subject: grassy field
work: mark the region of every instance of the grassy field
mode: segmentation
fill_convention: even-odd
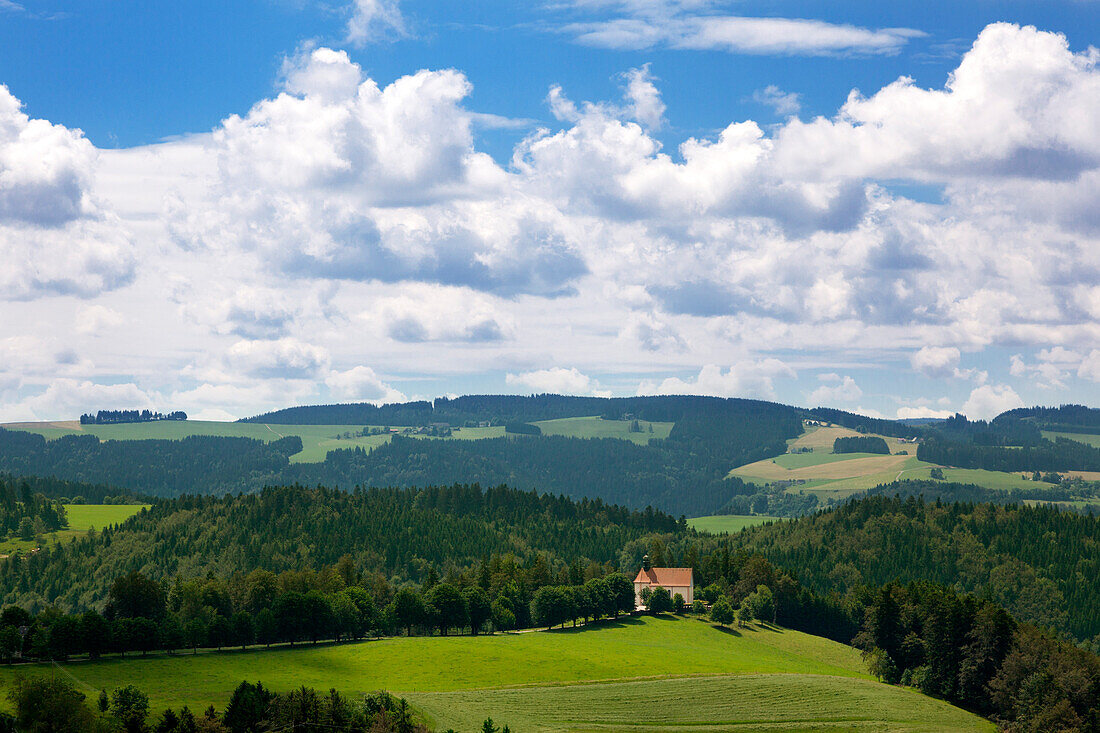
[[[650,439],[664,439],[668,437],[675,423],[668,422],[655,422],[639,421],[642,433],[630,433],[631,422],[618,420],[604,420],[599,417],[581,417],[542,421],[534,423],[540,427],[544,435],[560,435],[568,437],[589,438],[619,438],[643,445],[647,444]]]
[[[1100,435],[1043,431],[1042,436],[1054,442],[1059,437],[1084,443],[1096,447],[1100,447]]]
[[[651,722],[725,727],[737,720],[750,724],[737,730],[766,730],[777,721],[811,731],[817,723],[855,725],[854,730],[924,730],[914,720],[953,730],[991,730],[982,720],[915,693],[870,681],[857,650],[817,637],[780,629],[721,630],[691,617],[629,618],[587,629],[472,637],[413,637],[319,647],[102,660],[22,669],[23,673],[45,672],[69,675],[93,698],[99,689],[131,682],[149,694],[153,711],[184,704],[196,709],[225,706],[232,689],[243,679],[260,680],[277,691],[304,684],[324,689],[334,686],[350,695],[384,688],[406,696],[438,725],[473,730],[487,715],[521,730],[625,729]],[[650,696],[670,702],[691,702],[665,711],[637,705]],[[9,680],[16,671],[0,668],[0,683]],[[771,697],[774,705],[761,710],[762,699]]]
[[[80,505],[68,504],[65,507],[69,523],[69,528],[56,532],[46,533],[43,538],[47,544],[67,540],[78,535],[82,535],[92,528],[99,530],[108,525],[117,524],[144,509],[147,505],[96,505],[84,504]],[[39,545],[35,542],[12,538],[0,541],[0,555],[7,555],[16,551],[27,552]]]
[[[687,519],[689,526],[696,530],[716,534],[729,534],[738,532],[748,527],[754,526],[771,521],[779,521],[779,518],[761,515],[716,515]]]
[[[67,504],[65,508],[69,523],[69,529],[73,531],[85,532],[93,528],[99,530],[108,525],[119,524],[149,505],[97,505],[87,504],[79,505]]]
[[[735,468],[728,474],[756,484],[780,481],[796,482],[787,488],[788,493],[813,493],[823,500],[842,499],[882,484],[904,479],[930,479],[930,471],[936,465],[916,459],[916,444],[899,444],[894,438],[884,437],[892,452],[890,456],[864,453],[834,454],[830,451],[836,437],[857,436],[857,432],[844,428],[826,426],[810,428],[799,438],[789,442],[789,449],[810,448],[810,453],[789,453]],[[978,485],[1001,490],[1033,489],[1053,485],[1037,483],[1024,478],[1020,474],[971,469],[943,468],[945,480]]]
[[[813,675],[772,674],[686,678],[514,689],[409,694],[409,700],[439,727],[476,731],[489,710],[496,723],[507,724],[514,730],[541,732],[575,730],[671,732],[688,730],[761,731],[937,731],[993,731],[996,727],[960,710],[912,691],[868,681]]]

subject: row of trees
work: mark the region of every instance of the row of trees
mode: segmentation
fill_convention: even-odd
[[[164,413],[145,409],[141,410],[101,410],[94,414],[81,414],[80,419],[80,424],[106,424],[129,423],[148,422],[165,420],[182,421],[187,419],[187,414],[182,411],[175,411]]]
[[[50,607],[34,616],[20,606],[7,606],[0,614],[0,660],[10,663],[18,659],[64,660],[77,654],[95,658],[108,653],[175,652],[182,649],[238,647],[260,644],[358,640],[368,636],[461,631],[508,630],[535,624],[552,625],[579,618],[590,620],[634,610],[633,583],[620,573],[591,578],[580,584],[531,586],[520,568],[493,573],[489,567],[478,573],[440,581],[431,576],[419,589],[408,585],[393,591],[383,579],[357,575],[347,559],[319,574],[288,572],[278,576],[267,571],[254,571],[238,583],[211,578],[175,582],[169,589],[137,571],[115,579],[103,614],[93,610],[68,615]]]
[[[211,705],[204,712],[194,713],[186,706],[177,711],[169,707],[151,720],[149,700],[146,694],[133,685],[115,689],[110,695],[104,690],[92,705],[70,680],[57,676],[37,678],[17,677],[7,695],[14,714],[0,713],[0,729],[38,733],[255,733],[262,731],[333,731],[339,733],[429,733],[430,729],[415,717],[406,700],[382,691],[355,700],[331,688],[326,694],[304,685],[282,694],[269,690],[260,682],[243,682],[235,689],[225,710],[220,712]],[[509,733],[508,728],[498,729],[489,718],[482,729],[490,733]]]

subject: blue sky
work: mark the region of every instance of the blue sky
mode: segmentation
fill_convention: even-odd
[[[208,2],[0,2],[0,208],[0,241],[13,263],[0,300],[0,419],[56,419],[122,403],[228,418],[297,402],[398,399],[451,393],[557,391],[611,394],[688,391],[836,406],[889,417],[945,414],[962,408],[979,417],[1025,403],[1096,402],[1100,395],[1099,84],[1096,51],[1100,19],[1095,2],[847,3],[684,0],[564,0],[466,3],[395,0]]]

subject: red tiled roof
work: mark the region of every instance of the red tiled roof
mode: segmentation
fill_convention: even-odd
[[[671,587],[686,587],[692,585],[692,568],[652,568],[649,570],[641,569],[633,582],[638,583],[647,582],[650,586]]]

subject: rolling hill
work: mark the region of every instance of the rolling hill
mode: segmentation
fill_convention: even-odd
[[[130,682],[149,694],[153,710],[186,704],[199,711],[212,703],[221,709],[240,680],[258,680],[280,692],[304,684],[323,689],[335,686],[348,695],[386,689],[405,696],[439,728],[474,729],[488,716],[517,730],[552,731],[590,728],[622,730],[644,725],[646,730],[710,729],[736,725],[738,730],[808,730],[823,726],[867,731],[994,730],[988,721],[917,692],[872,681],[856,649],[787,629],[758,626],[730,632],[691,617],[631,618],[576,630],[469,637],[414,637],[296,649],[119,659],[65,664],[60,669],[93,698],[99,691]],[[0,681],[14,672],[0,669]],[[648,712],[638,716],[640,703]]]

